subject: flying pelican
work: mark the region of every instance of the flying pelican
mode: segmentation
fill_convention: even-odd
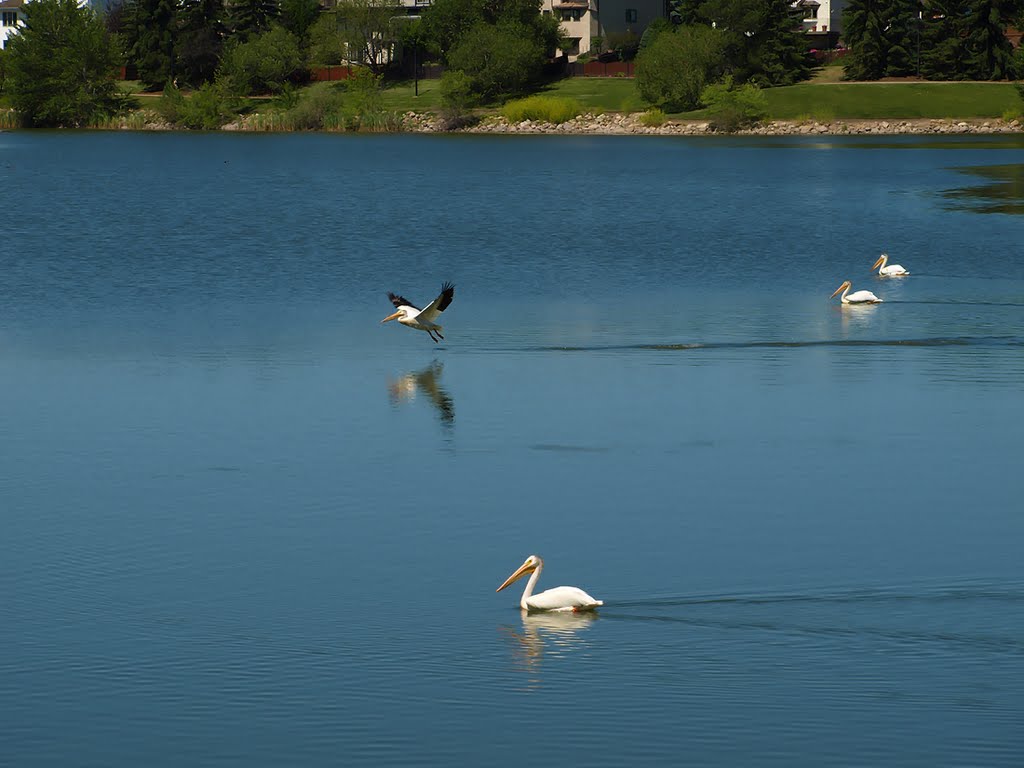
[[[521,598],[520,607],[525,610],[544,611],[579,611],[592,610],[599,606],[603,605],[603,601],[596,599],[577,587],[561,586],[533,595],[533,590],[543,569],[543,559],[532,554],[495,592],[501,591],[528,573],[532,573]]]
[[[431,338],[437,343],[437,337],[444,338],[440,331],[444,328],[434,322],[451,303],[454,295],[454,286],[446,281],[442,286],[441,292],[425,309],[420,310],[408,300],[401,296],[388,292],[388,296],[397,311],[380,322],[383,323],[397,319],[401,324],[414,329],[428,332]]]
[[[886,266],[889,257],[886,253],[882,253],[871,269],[879,268],[878,274],[883,277],[902,276],[911,274],[902,266],[897,264]]]
[[[869,291],[865,290],[858,291],[853,293],[848,296],[847,293],[851,287],[851,282],[848,280],[842,283],[830,297],[833,298],[842,292],[841,301],[844,304],[868,304],[881,303],[882,300]]]

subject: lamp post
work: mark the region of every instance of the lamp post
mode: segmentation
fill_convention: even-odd
[[[413,52],[414,88],[414,96],[418,96],[418,35],[412,40]],[[419,21],[422,17],[418,15],[411,15],[395,16],[391,17],[391,21]]]

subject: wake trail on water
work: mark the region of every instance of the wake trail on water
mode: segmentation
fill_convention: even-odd
[[[606,351],[687,351],[753,349],[801,349],[825,347],[947,347],[951,346],[1004,347],[1024,346],[1024,338],[1013,335],[993,335],[989,336],[970,336],[904,339],[854,339],[832,340],[780,341],[665,343],[643,343],[608,345],[551,345],[523,347],[518,350],[529,352],[583,352]]]

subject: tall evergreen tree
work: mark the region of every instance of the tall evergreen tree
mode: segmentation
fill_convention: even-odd
[[[886,33],[889,0],[851,0],[843,12],[843,36],[851,51],[844,61],[844,77],[849,80],[876,80],[884,76],[886,71],[886,55],[888,44]]]
[[[762,85],[775,85],[790,84],[807,77],[809,68],[805,59],[807,48],[806,36],[802,33],[798,11],[791,6],[789,0],[706,0],[698,10],[705,23],[710,23],[725,34],[727,39],[726,58],[731,72],[737,82],[752,82]]]
[[[921,72],[922,76],[931,80],[961,80],[968,79],[967,72],[968,49],[966,44],[969,31],[965,26],[969,15],[968,0],[930,0],[924,15],[921,36],[922,41]]]
[[[268,31],[273,23],[280,15],[280,9],[277,0],[230,0],[228,7],[228,25],[233,36],[244,42],[252,36]]]
[[[281,24],[298,39],[301,47],[305,50],[308,46],[309,38],[309,30],[319,17],[321,12],[319,0],[280,0]]]
[[[769,0],[765,5],[762,29],[746,39],[750,52],[748,59],[753,66],[748,80],[762,86],[790,85],[807,78],[809,71],[807,56],[807,39],[802,29],[801,20],[802,12],[794,8],[788,0]]]
[[[1005,35],[1007,22],[1020,14],[1021,6],[1017,0],[969,0],[969,15],[966,23],[967,33],[966,46],[968,50],[966,62],[966,74],[970,79],[983,80],[999,80],[1014,76],[1011,65],[1013,53],[1012,46]]]
[[[179,27],[176,49],[178,71],[183,82],[195,87],[213,80],[219,63],[226,31],[223,20],[224,8],[222,0],[181,0],[179,15]]]
[[[919,0],[889,0],[888,12],[884,14],[885,20],[884,34],[886,42],[885,55],[884,76],[893,77],[903,77],[917,74],[920,29],[919,27],[921,6]]]
[[[137,66],[139,78],[147,88],[153,89],[162,87],[166,82],[175,76],[175,47],[177,16],[177,7],[174,0],[134,0],[131,11],[132,21],[135,27],[134,42],[131,51],[131,56]]]

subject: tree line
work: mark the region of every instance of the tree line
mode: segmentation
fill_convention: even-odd
[[[417,17],[405,17],[399,8],[373,0],[340,0],[325,10],[317,0],[124,0],[100,17],[72,0],[34,0],[25,6],[28,22],[0,53],[0,74],[8,100],[30,125],[77,126],[125,107],[125,98],[114,83],[118,66],[130,66],[146,89],[166,92],[183,105],[179,89],[194,90],[209,106],[210,120],[214,122],[225,98],[267,93],[281,94],[308,80],[310,66],[356,61],[372,76],[360,88],[401,66],[400,50],[412,50],[447,67],[441,86],[443,101],[456,112],[474,104],[522,95],[544,79],[545,65],[565,43],[557,16],[541,13],[540,0],[436,0]],[[706,102],[706,87],[725,85],[707,96],[720,102],[735,97],[738,104],[756,104],[756,88],[791,84],[807,78],[812,68],[799,11],[786,0],[671,0],[668,18],[654,21],[635,45],[637,88],[650,104],[673,110],[693,109]],[[996,79],[1020,76],[1024,68],[1004,35],[1008,23],[1021,16],[1021,0],[852,0],[844,13],[844,41],[852,48],[845,65],[848,79],[868,79],[919,74],[930,79]]]
[[[843,65],[848,80],[875,80],[885,77],[919,76],[931,80],[994,80],[1024,78],[1024,59],[1019,49],[1014,49],[1006,35],[1009,26],[1022,27],[1024,4],[1018,0],[857,0],[852,0],[844,10],[843,39],[852,51]]]

